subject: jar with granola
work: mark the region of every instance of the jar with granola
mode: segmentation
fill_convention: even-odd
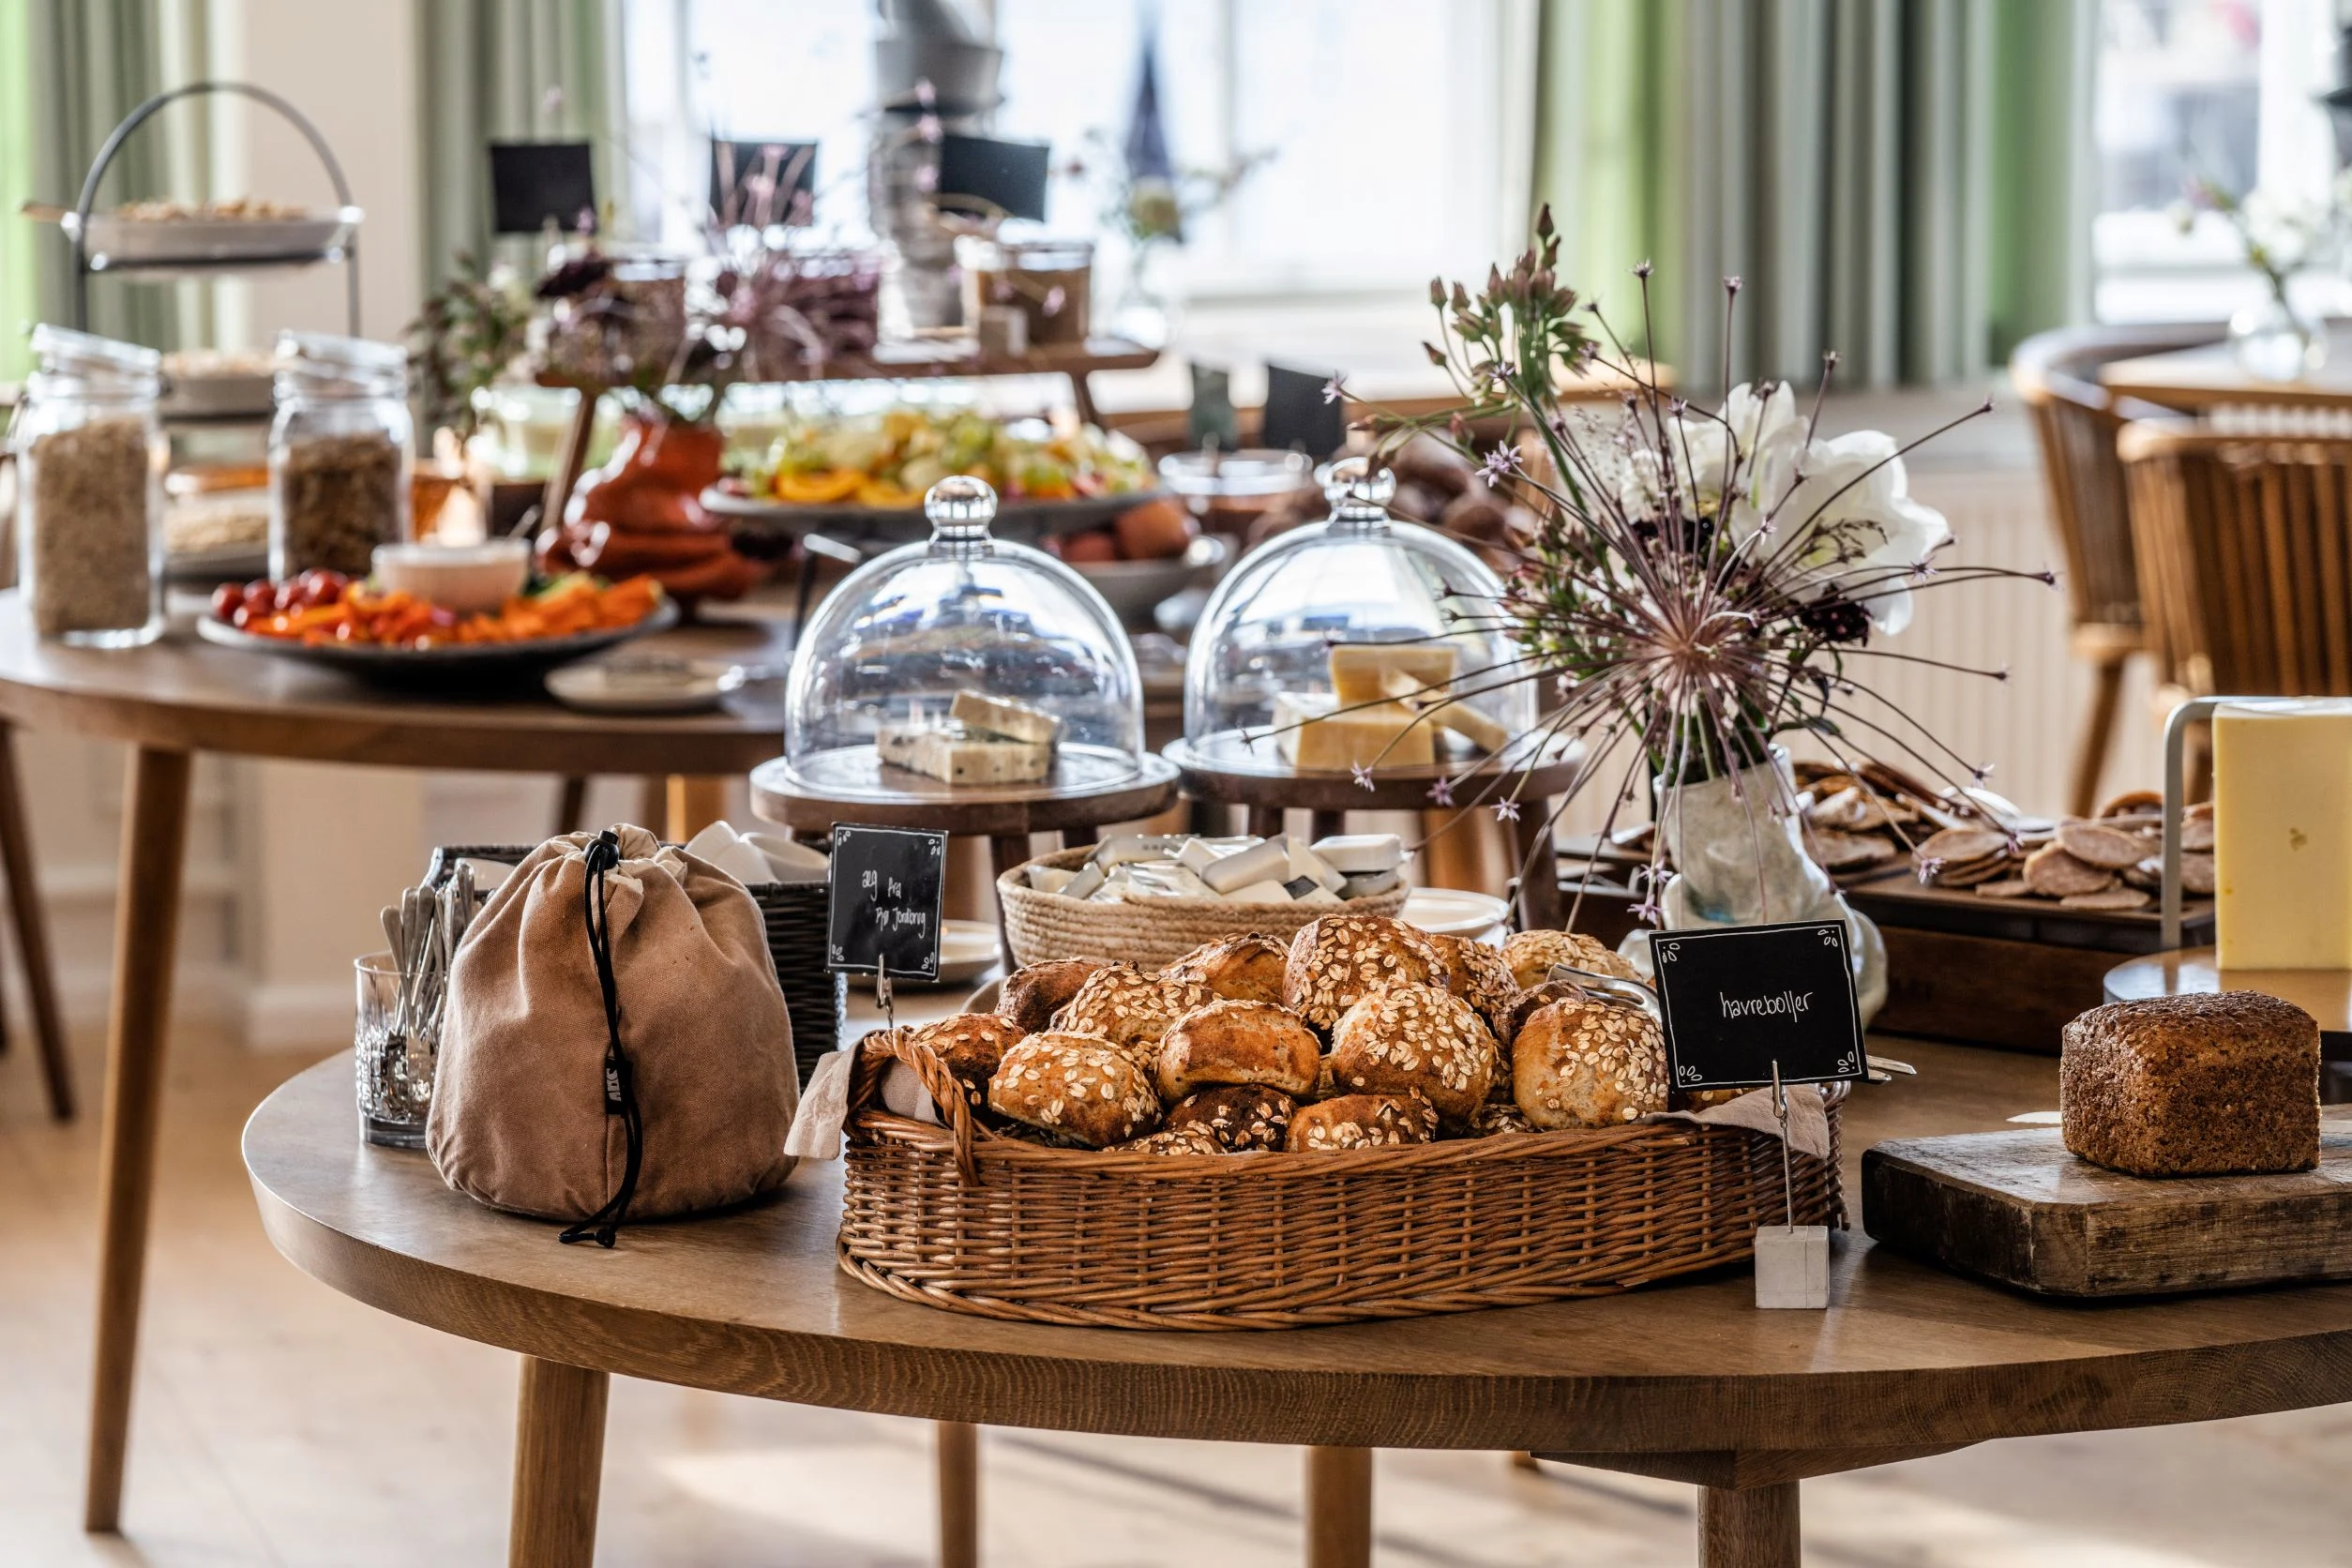
[[[409,536],[412,423],[405,398],[406,357],[397,345],[321,334],[286,332],[278,340],[275,361],[277,412],[269,441],[271,577],[281,582],[315,567],[364,579],[377,545],[403,542]]]
[[[162,631],[163,474],[167,453],[159,424],[160,355],[151,350],[42,323],[30,335],[38,369],[28,379],[10,436],[19,469],[20,578],[36,629],[42,636],[89,646],[122,647],[148,642]]]

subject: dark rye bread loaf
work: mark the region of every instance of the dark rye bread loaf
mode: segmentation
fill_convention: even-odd
[[[2078,1016],[2064,1031],[2060,1074],[2061,1131],[2068,1150],[2094,1164],[2138,1176],[2268,1173],[2311,1169],[2318,1163],[2319,1031],[2314,1018],[2287,1002],[2252,991],[2157,998],[2103,1005]]]

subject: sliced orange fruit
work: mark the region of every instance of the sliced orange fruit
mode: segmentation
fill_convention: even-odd
[[[881,508],[905,508],[919,505],[924,498],[921,492],[902,487],[888,479],[877,477],[865,480],[856,487],[855,497],[860,505]]]
[[[811,505],[837,503],[857,491],[865,477],[854,470],[816,470],[806,472],[778,472],[774,482],[775,492],[779,499],[795,504]]]

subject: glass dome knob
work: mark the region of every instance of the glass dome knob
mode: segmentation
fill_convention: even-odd
[[[998,494],[987,481],[972,475],[954,475],[938,480],[925,494],[925,512],[936,534],[968,537],[985,535],[998,511]]]
[[[1386,522],[1389,506],[1395,493],[1395,478],[1388,467],[1373,468],[1365,457],[1355,456],[1338,460],[1325,466],[1320,475],[1334,521]]]

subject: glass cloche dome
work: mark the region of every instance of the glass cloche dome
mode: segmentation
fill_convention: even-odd
[[[933,530],[929,540],[895,549],[857,568],[827,596],[799,639],[789,683],[785,761],[803,788],[835,796],[1080,788],[1119,783],[1138,775],[1142,734],[1140,686],[1132,648],[1112,609],[1077,572],[1040,550],[991,537],[997,493],[980,478],[952,475],[930,488],[924,505]]]
[[[1496,573],[1461,544],[1427,527],[1392,524],[1386,509],[1395,489],[1392,473],[1350,457],[1322,471],[1330,518],[1278,535],[1241,560],[1209,598],[1192,640],[1184,685],[1187,746],[1202,762],[1221,769],[1269,774],[1370,767],[1375,773],[1458,766],[1506,749],[1535,728],[1536,682],[1510,678],[1526,669],[1498,613],[1502,586]]]

